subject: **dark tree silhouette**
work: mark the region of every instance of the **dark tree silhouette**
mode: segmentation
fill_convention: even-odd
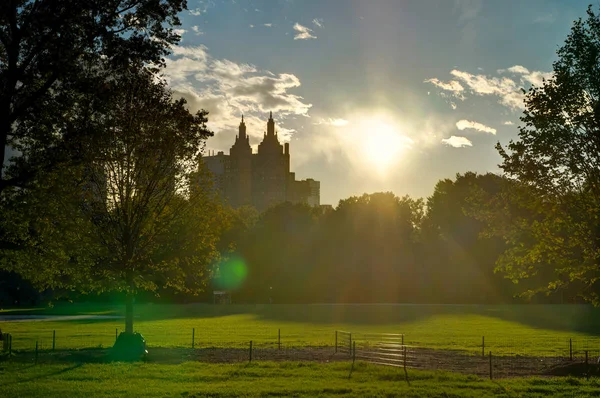
[[[535,291],[551,292],[574,283],[583,297],[600,305],[600,238],[599,232],[600,196],[600,17],[589,6],[587,19],[576,21],[563,46],[557,51],[558,59],[553,65],[553,77],[538,87],[532,87],[526,97],[524,114],[518,140],[510,142],[506,149],[497,144],[503,159],[502,169],[509,175],[534,190],[525,203],[538,219],[529,223],[531,242],[526,247],[511,252],[512,259],[504,263],[503,269],[516,281],[535,275],[545,275],[544,279]],[[514,224],[516,230],[523,230],[523,225]]]
[[[177,43],[180,37],[171,28],[180,24],[177,15],[186,5],[185,0],[7,0],[0,3],[0,197],[7,187],[26,187],[35,177],[39,170],[46,170],[61,162],[81,156],[77,150],[81,136],[93,134],[95,130],[67,128],[66,124],[79,110],[82,95],[104,91],[99,75],[99,64],[110,65],[109,69],[127,67],[133,63],[160,66],[171,45]],[[10,154],[14,159],[7,171],[6,156]]]

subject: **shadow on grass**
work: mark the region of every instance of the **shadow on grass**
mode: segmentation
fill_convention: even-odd
[[[21,379],[6,383],[2,384],[5,386],[30,382],[59,375],[73,370],[83,366],[83,363],[78,363],[63,369],[41,374],[36,374],[35,376],[23,379]],[[26,368],[21,368],[22,370],[38,365],[32,365]]]
[[[437,316],[468,316],[473,315],[499,319],[518,323],[534,328],[568,332],[571,331],[600,337],[600,309],[585,305],[468,305],[390,304],[282,304],[230,305],[192,304],[173,305],[165,304],[140,304],[135,307],[136,321],[150,321],[174,319],[207,318],[247,315],[259,320],[278,322],[309,323],[320,325],[381,326],[413,322]],[[68,315],[85,314],[104,314],[123,315],[123,308],[112,305],[64,304],[53,309],[43,310],[44,314]],[[115,321],[103,319],[82,319],[65,321],[74,324],[101,324]]]
[[[217,348],[213,347],[192,349],[188,348],[174,348],[150,347],[148,355],[138,361],[133,362],[167,365],[176,365],[186,362],[221,363],[252,363],[249,359],[249,350],[245,348]],[[79,366],[83,364],[98,364],[124,362],[113,357],[111,348],[91,348],[88,349],[40,352],[36,361],[35,353],[29,352],[20,352],[8,358],[0,359],[0,367],[7,367],[12,363],[33,366],[41,366],[49,364],[59,364],[63,365],[74,364]],[[349,357],[334,354],[332,347],[300,347],[283,349],[271,348],[257,348],[253,350],[252,361],[299,361],[322,362],[347,361]]]

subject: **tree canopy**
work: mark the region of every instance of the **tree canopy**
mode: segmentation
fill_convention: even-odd
[[[526,95],[524,112],[518,140],[510,142],[507,147],[497,146],[503,160],[502,167],[506,174],[528,188],[518,191],[524,195],[514,196],[519,203],[518,207],[528,209],[530,217],[517,217],[506,235],[512,243],[512,247],[501,263],[501,269],[516,281],[532,277],[540,278],[536,291],[552,292],[570,285],[578,286],[577,291],[585,298],[599,304],[600,226],[599,220],[600,208],[600,18],[589,6],[586,20],[577,20],[564,44],[557,52],[558,58],[553,65],[553,76],[538,87],[532,87]]]
[[[59,163],[79,158],[78,146],[99,131],[71,123],[82,112],[81,105],[82,97],[93,93],[102,96],[105,91],[102,82],[105,77],[101,70],[119,69],[135,63],[160,66],[171,45],[177,43],[180,38],[171,27],[179,25],[178,13],[186,7],[186,0],[7,0],[0,3],[0,148],[0,195],[10,186],[26,187],[40,170],[49,170]]]
[[[210,266],[218,255],[216,246],[222,226],[228,221],[201,165],[201,152],[205,139],[212,134],[206,127],[206,111],[193,115],[189,113],[183,99],[174,100],[167,86],[150,71],[140,67],[132,67],[113,74],[106,82],[108,93],[100,114],[103,133],[93,149],[96,156],[76,166],[60,167],[41,175],[34,189],[11,191],[10,224],[22,227],[10,230],[14,239],[26,242],[26,250],[16,250],[4,259],[5,267],[27,275],[40,287],[75,289],[90,292],[112,290],[127,292],[126,331],[132,333],[132,306],[134,294],[141,291],[153,291],[166,287],[188,293],[194,293],[202,289],[210,274]]]

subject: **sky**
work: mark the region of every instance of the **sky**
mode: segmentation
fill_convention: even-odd
[[[340,199],[372,192],[391,191],[400,196],[429,197],[437,181],[470,171],[499,173],[501,160],[495,147],[517,137],[524,96],[520,91],[551,77],[552,64],[575,19],[584,17],[589,0],[500,0],[264,0],[188,0],[188,11],[181,13],[181,43],[172,50],[164,74],[176,95],[185,97],[191,110],[209,110],[209,128],[216,134],[207,141],[207,150],[230,152],[243,113],[252,147],[256,148],[266,130],[267,117],[272,110],[280,141],[290,143],[291,167],[298,179],[313,178],[321,182],[321,203],[336,205]]]

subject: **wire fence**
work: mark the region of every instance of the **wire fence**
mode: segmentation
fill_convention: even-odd
[[[330,343],[321,345],[309,345],[300,333],[287,334],[278,329],[266,332],[262,330],[237,330],[233,341],[223,341],[222,331],[198,329],[182,330],[163,329],[159,326],[140,331],[147,340],[150,360],[158,362],[199,361],[218,362],[265,361],[316,361],[320,362],[341,361],[359,361],[411,369],[442,370],[495,378],[535,375],[567,375],[574,371],[586,372],[591,367],[598,367],[600,346],[596,338],[544,338],[542,348],[525,344],[520,338],[502,338],[482,336],[480,340],[465,341],[453,336],[437,346],[419,342],[418,336],[399,334],[367,333],[337,330],[334,335],[324,336],[322,340]],[[4,333],[0,343],[3,353],[0,360],[24,360],[42,363],[65,360],[101,360],[107,356],[121,329],[100,329],[90,333],[90,328],[80,329],[74,327],[53,330],[39,329],[16,333]]]

